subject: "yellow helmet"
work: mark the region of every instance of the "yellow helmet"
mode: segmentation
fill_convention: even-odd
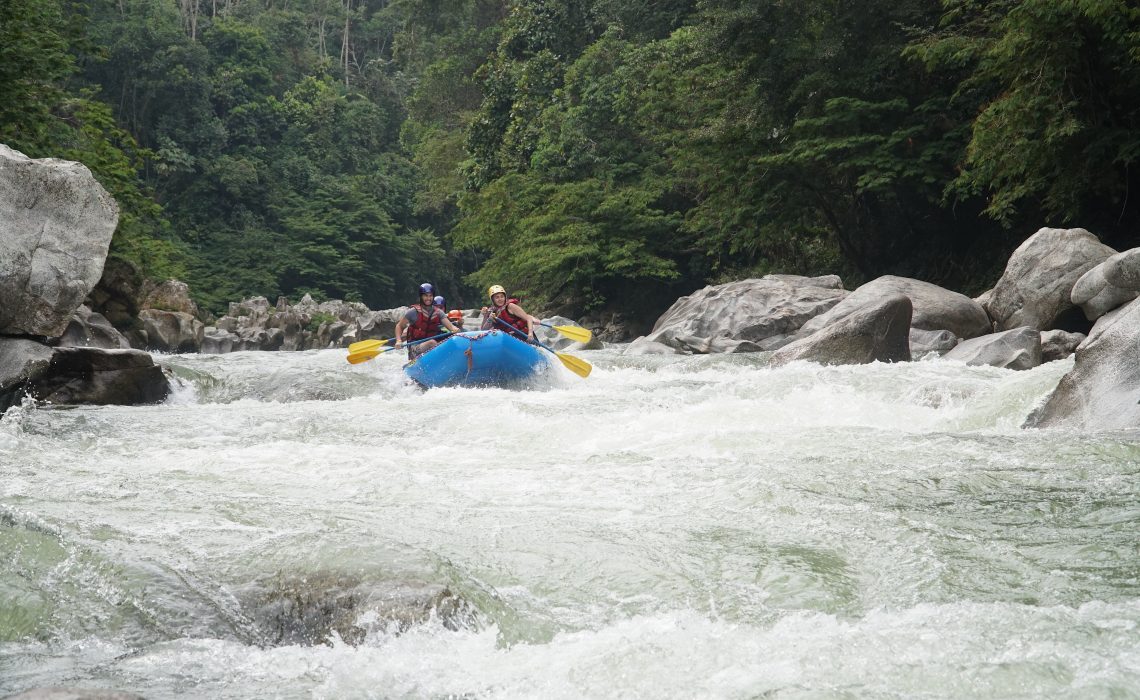
[[[500,285],[492,285],[488,290],[489,297],[493,297],[495,294],[500,293],[506,294],[506,290]]]

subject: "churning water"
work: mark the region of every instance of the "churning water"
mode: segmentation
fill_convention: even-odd
[[[560,369],[531,391],[441,389],[424,392],[403,384],[398,352],[350,367],[341,351],[164,357],[185,385],[167,404],[151,407],[13,408],[0,423],[0,695],[55,685],[129,690],[151,698],[530,698],[630,697],[929,698],[1140,698],[1140,435],[1023,430],[1018,426],[1072,364],[1067,360],[1020,373],[939,361],[829,368],[802,363],[771,370],[760,356],[624,357],[611,350],[576,353],[596,366],[585,381]],[[396,624],[369,605],[383,593],[445,588],[453,607]]]

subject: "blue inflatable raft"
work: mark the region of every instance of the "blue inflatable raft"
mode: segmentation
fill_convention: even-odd
[[[548,370],[551,365],[547,351],[511,336],[506,331],[492,330],[463,332],[449,337],[437,346],[404,366],[404,371],[408,377],[424,387],[459,386],[508,386],[530,379]]]

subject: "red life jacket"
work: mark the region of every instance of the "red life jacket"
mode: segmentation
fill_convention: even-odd
[[[507,309],[511,303],[517,304],[518,300],[513,298],[508,300],[503,307],[492,307],[492,313],[497,315],[498,319],[520,331],[522,338],[526,338],[528,334],[528,325],[526,319],[517,317],[509,312]]]
[[[411,307],[417,312],[416,321],[408,326],[405,338],[407,342],[432,337],[441,333],[442,313],[438,308],[432,307],[430,311],[425,312],[421,304],[416,304]]]

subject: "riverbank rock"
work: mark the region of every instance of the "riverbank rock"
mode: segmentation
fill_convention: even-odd
[[[178,311],[166,311],[150,308],[144,308],[139,313],[138,318],[142,325],[142,330],[145,334],[147,350],[171,353],[191,353],[198,352],[203,342],[205,325],[192,314]]]
[[[909,332],[909,338],[910,350],[912,358],[921,358],[930,354],[941,355],[953,349],[961,340],[949,331],[945,330],[932,331],[912,327]]]
[[[1088,320],[1092,321],[1140,296],[1140,248],[1130,250],[1113,255],[1084,273],[1073,286],[1070,296],[1072,303],[1080,307]]]
[[[1056,328],[1080,331],[1089,328],[1082,317],[1066,313],[1076,309],[1070,296],[1075,284],[1088,271],[1117,252],[1101,243],[1096,236],[1083,228],[1067,229],[1042,228],[1024,242],[1012,253],[1002,276],[994,287],[977,299],[995,323],[995,330],[1004,331],[1026,326],[1042,331]]]
[[[920,280],[889,275],[880,277],[857,288],[831,309],[805,323],[800,332],[800,336],[815,332],[827,325],[841,319],[872,301],[897,295],[907,296],[912,301],[913,311],[911,322],[912,328],[929,331],[947,330],[958,338],[972,338],[992,332],[992,324],[984,308],[969,297]]]
[[[100,279],[112,236],[118,221],[118,205],[81,163],[54,159],[31,159],[0,143],[0,272],[0,334],[57,337],[63,334],[73,314]]]
[[[943,356],[944,359],[958,361],[975,366],[985,365],[1016,370],[1023,370],[1038,366],[1042,361],[1041,333],[1029,326],[962,341]]]
[[[26,385],[26,392],[37,400],[59,405],[89,404],[106,405],[133,405],[158,403],[164,401],[170,393],[170,385],[161,367],[155,365],[150,355],[140,350],[108,350],[93,348],[68,347],[53,349],[48,367]]]
[[[750,352],[769,350],[782,345],[809,320],[833,307],[848,294],[837,276],[811,278],[788,275],[770,275],[757,279],[748,279],[704,288],[677,300],[658,320],[649,334],[634,341],[626,350],[626,354],[656,353],[663,344],[678,353]]]
[[[865,364],[873,362],[901,362],[910,360],[909,335],[911,324],[912,303],[909,297],[899,294],[891,296],[873,298],[817,331],[776,350],[771,357],[771,365],[778,366],[797,360],[806,360],[823,364]]]
[[[76,311],[59,341],[59,347],[92,347],[106,349],[126,349],[131,347],[128,339],[119,332],[106,318],[83,305]]]
[[[26,339],[0,337],[0,416],[13,405],[19,402],[23,394],[23,388],[28,382],[39,378],[48,368],[53,352],[52,348],[38,342]]]
[[[1084,341],[1086,335],[1079,333],[1074,333],[1058,330],[1041,332],[1042,362],[1045,363],[1066,358],[1073,353],[1080,343]]]
[[[1137,360],[1140,344],[1140,300],[1136,300],[1113,313],[1102,317],[1089,336],[1076,350],[1074,366],[1061,380],[1044,405],[1027,420],[1026,427],[1061,427],[1082,430],[1134,430],[1140,428],[1140,364]]]

